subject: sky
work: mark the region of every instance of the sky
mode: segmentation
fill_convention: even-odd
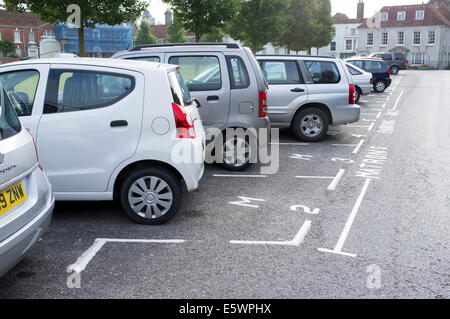
[[[411,4],[419,4],[423,2],[428,2],[428,0],[364,0],[365,6],[365,17],[371,17],[379,10],[384,6],[400,5]],[[332,14],[339,12],[347,14],[351,18],[356,18],[356,9],[358,0],[331,0],[332,6]],[[158,24],[164,23],[164,13],[167,9],[167,5],[160,0],[150,0],[150,11],[151,15],[155,18]]]

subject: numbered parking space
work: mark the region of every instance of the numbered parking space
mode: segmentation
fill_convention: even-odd
[[[395,138],[403,126],[399,121],[411,102],[419,75],[405,72],[395,78],[391,87],[384,94],[373,94],[361,97],[361,120],[355,124],[331,128],[327,139],[318,143],[301,143],[287,130],[280,130],[280,140],[274,146],[279,148],[279,171],[275,174],[265,176],[257,165],[243,173],[229,173],[216,166],[208,166],[198,191],[188,194],[178,215],[167,225],[151,227],[134,224],[125,217],[117,203],[59,203],[50,231],[16,269],[0,280],[0,297],[112,297],[179,298],[212,297],[216,298],[289,297],[397,297],[400,291],[413,292],[422,297],[445,296],[445,284],[449,279],[445,266],[448,256],[440,256],[440,261],[427,261],[421,265],[412,263],[410,253],[419,253],[402,242],[407,236],[404,232],[406,213],[393,197],[399,185],[397,163],[399,147]],[[383,290],[374,290],[367,286],[368,271],[380,267],[384,273]],[[433,254],[442,253],[449,242],[433,247]],[[444,284],[427,285],[427,278]],[[415,222],[412,229],[421,229]],[[439,206],[436,211],[440,213],[444,206]],[[390,209],[389,201],[396,209]],[[409,167],[402,166],[405,173]],[[430,270],[426,265],[433,264]]]

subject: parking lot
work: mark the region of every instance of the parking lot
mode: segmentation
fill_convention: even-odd
[[[208,165],[198,191],[187,194],[179,214],[164,226],[146,226],[135,224],[124,215],[118,203],[88,202],[58,202],[50,229],[20,264],[0,280],[0,298],[322,298],[399,297],[448,298],[450,289],[450,184],[449,180],[450,136],[449,125],[450,75],[448,71],[405,71],[394,77],[392,86],[384,93],[365,96],[360,99],[361,119],[358,123],[331,128],[327,139],[323,142],[307,144],[297,141],[289,130],[281,130],[279,145],[280,163],[278,174],[262,176],[257,165],[244,173],[229,173],[216,166]]]

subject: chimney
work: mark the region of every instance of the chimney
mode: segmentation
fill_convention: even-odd
[[[168,25],[172,22],[172,12],[169,10],[171,9],[167,9],[165,13],[165,24]]]
[[[364,4],[363,0],[359,0],[359,1],[357,5],[357,20],[362,21],[364,18]]]

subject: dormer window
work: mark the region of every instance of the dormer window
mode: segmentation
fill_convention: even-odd
[[[434,5],[435,8],[439,8],[439,2],[437,1],[435,1],[433,5]]]
[[[400,21],[404,21],[406,17],[406,13],[405,11],[401,11],[397,13],[397,20]]]
[[[424,16],[425,12],[424,10],[417,10],[416,13],[415,19],[418,20],[424,20]]]
[[[381,21],[384,22],[388,21],[388,13],[386,12],[382,12],[381,15]]]

